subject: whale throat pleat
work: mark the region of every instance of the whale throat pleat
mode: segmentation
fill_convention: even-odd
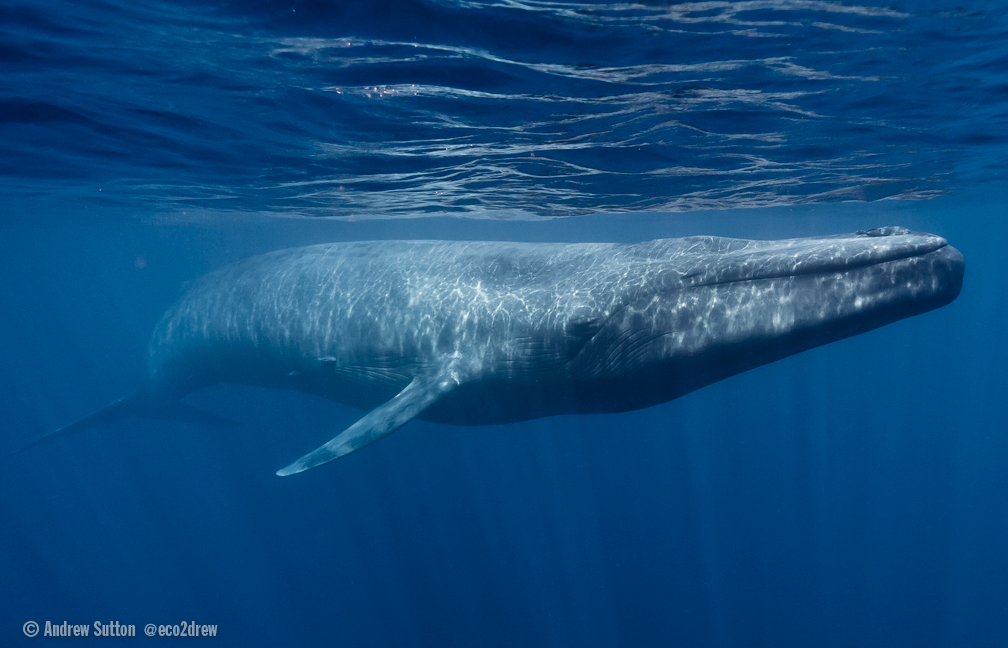
[[[423,373],[414,378],[406,387],[393,398],[370,412],[324,445],[298,459],[277,472],[277,476],[289,476],[331,461],[372,443],[392,433],[410,421],[443,396],[459,386],[458,374],[449,366],[437,372]]]

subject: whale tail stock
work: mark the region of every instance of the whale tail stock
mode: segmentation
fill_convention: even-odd
[[[374,409],[327,443],[276,472],[279,477],[298,473],[338,458],[387,436],[407,423],[461,383],[456,367],[452,364],[433,371],[422,372],[391,400]],[[235,421],[210,413],[179,401],[167,403],[151,401],[139,390],[117,400],[93,413],[30,442],[12,454],[16,454],[90,428],[106,426],[131,417],[174,420],[215,425],[236,425]]]
[[[235,421],[213,414],[181,402],[151,404],[140,391],[136,391],[72,423],[40,437],[17,450],[16,454],[90,428],[106,426],[131,417],[154,419],[165,419],[213,425],[236,425]]]

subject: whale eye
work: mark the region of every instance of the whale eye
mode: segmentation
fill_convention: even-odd
[[[596,334],[600,329],[602,325],[602,321],[599,317],[591,315],[577,315],[569,320],[565,327],[565,333],[575,338],[586,340]]]
[[[602,318],[589,314],[578,314],[571,317],[563,328],[567,337],[566,342],[568,360],[576,356],[602,327],[603,322]]]

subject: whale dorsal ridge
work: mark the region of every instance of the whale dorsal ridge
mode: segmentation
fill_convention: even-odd
[[[392,433],[410,421],[443,396],[457,387],[461,381],[457,368],[454,363],[446,363],[434,369],[421,372],[401,391],[393,398],[373,410],[324,445],[298,459],[277,472],[277,476],[289,476],[331,461],[372,443]]]

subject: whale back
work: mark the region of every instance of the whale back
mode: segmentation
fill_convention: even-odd
[[[420,368],[448,355],[478,356],[487,367],[499,365],[521,370],[523,358],[538,365],[560,363],[569,352],[568,327],[577,334],[578,312],[592,313],[613,308],[617,280],[627,272],[611,255],[621,247],[611,244],[566,245],[509,243],[395,241],[326,244],[283,250],[245,260],[209,274],[194,283],[157,326],[149,347],[149,366],[152,382],[169,383],[200,374],[199,384],[250,375],[248,371],[282,373],[310,371],[314,365],[352,372],[400,387]]]

